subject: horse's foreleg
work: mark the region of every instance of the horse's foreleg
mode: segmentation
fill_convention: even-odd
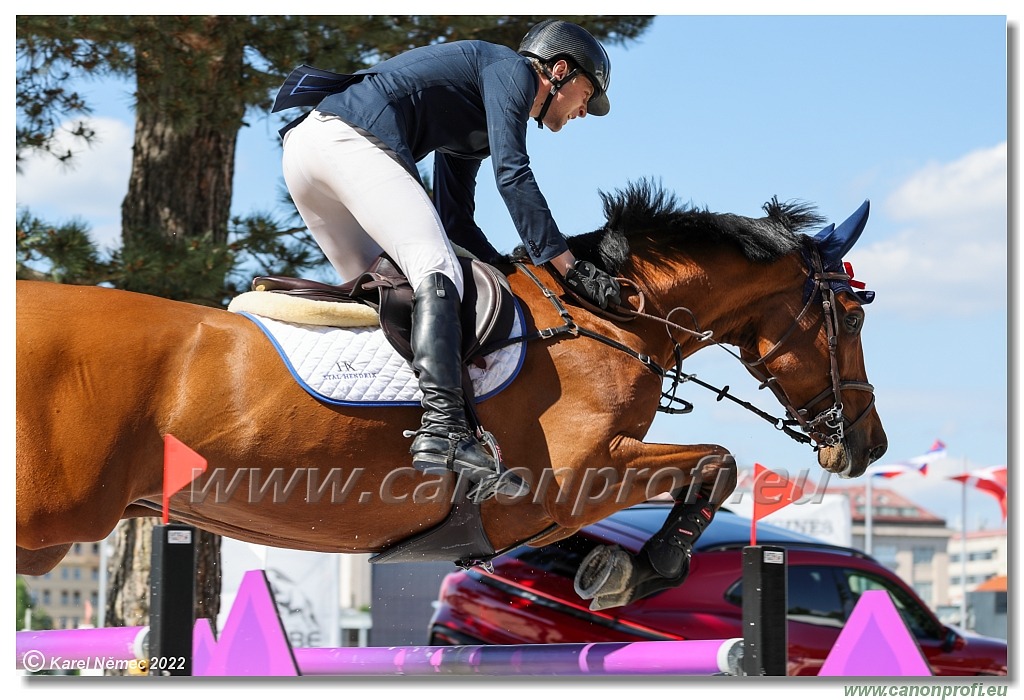
[[[45,574],[52,570],[65,556],[73,545],[69,543],[51,546],[36,550],[31,550],[16,546],[16,573],[24,575],[37,576]]]
[[[698,495],[710,501],[716,510],[731,495],[736,483],[735,461],[725,448],[717,445],[681,445],[645,443],[638,439],[619,436],[612,441],[603,463],[600,458],[592,458],[594,466],[554,471],[559,488],[543,488],[545,510],[558,524],[571,531],[604,518],[622,509],[648,500],[662,493],[671,493],[673,497],[693,501]]]
[[[595,610],[624,605],[662,590],[680,585],[686,578],[693,546],[736,485],[736,462],[722,447],[706,445],[685,447],[647,444],[634,442],[621,445],[631,457],[626,463],[648,471],[648,479],[643,482],[644,496],[649,498],[652,486],[666,476],[672,477],[670,491],[675,503],[662,528],[646,542],[638,554],[630,554],[618,547],[599,546],[586,557],[577,573],[576,590],[585,599],[594,599],[590,607]],[[633,497],[643,500],[638,492]]]

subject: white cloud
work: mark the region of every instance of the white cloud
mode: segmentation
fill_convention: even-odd
[[[856,251],[854,258],[858,278],[866,280],[885,302],[885,309],[920,317],[936,311],[964,315],[1005,308],[1007,268],[1007,147],[1005,142],[995,147],[974,151],[953,162],[928,164],[902,183],[882,205],[883,215],[900,224],[894,235]]]
[[[892,219],[914,221],[918,220],[940,222],[950,219],[969,217],[988,218],[995,212],[1002,212],[1005,221],[1007,186],[1007,144],[1004,142],[992,148],[974,151],[956,161],[946,164],[929,164],[916,173],[896,190],[885,204]]]
[[[118,245],[120,240],[120,207],[127,190],[131,164],[131,153],[133,138],[133,125],[110,118],[96,118],[89,122],[98,135],[92,147],[66,142],[76,153],[71,166],[62,165],[56,159],[39,155],[28,158],[17,178],[17,203],[19,207],[28,207],[35,216],[52,223],[61,223],[74,218],[85,219],[91,226],[94,240],[101,246]]]

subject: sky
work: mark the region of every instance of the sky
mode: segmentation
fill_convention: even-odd
[[[868,198],[872,215],[858,245],[847,256],[859,278],[877,293],[862,330],[866,365],[890,443],[883,464],[921,455],[938,439],[947,444],[948,458],[929,466],[928,475],[910,474],[875,484],[898,491],[958,529],[962,526],[961,485],[946,478],[962,471],[1007,463],[1012,446],[1008,441],[1009,380],[1008,325],[1008,261],[1018,246],[1008,247],[1008,153],[1006,16],[658,16],[649,31],[626,48],[612,47],[611,113],[574,121],[558,134],[529,127],[528,145],[535,174],[561,230],[568,235],[590,231],[604,223],[598,191],[612,191],[640,178],[654,178],[681,200],[715,211],[760,216],[762,204],[773,197],[811,201],[829,221],[840,222]],[[94,123],[102,141],[82,154],[71,172],[42,161],[30,161],[16,180],[16,204],[53,223],[84,218],[101,246],[117,241],[120,205],[127,189],[133,124],[129,83],[83,83],[83,92],[95,101]],[[761,420],[693,385],[680,393],[697,407],[691,415],[658,417],[647,441],[722,444],[735,454],[742,470],[758,462],[771,469],[820,475],[813,453]],[[253,118],[239,136],[233,212],[240,215],[266,209],[282,198],[278,120]],[[712,384],[725,385],[778,416],[782,408],[728,354],[709,347],[688,360],[683,369]],[[477,221],[499,250],[510,251],[519,241],[486,162],[478,182]],[[1002,528],[1000,511],[993,497],[968,489],[967,527]]]

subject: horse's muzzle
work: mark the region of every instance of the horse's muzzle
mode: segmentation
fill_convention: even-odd
[[[823,446],[818,451],[818,463],[826,471],[837,474],[840,478],[847,479],[859,477],[864,474],[868,466],[884,455],[887,450],[887,440],[883,439],[870,446],[863,446],[864,440],[857,434],[847,434],[846,438],[838,444],[831,446]]]

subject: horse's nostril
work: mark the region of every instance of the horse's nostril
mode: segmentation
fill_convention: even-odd
[[[873,463],[885,454],[887,450],[887,443],[882,444],[877,446],[872,449],[869,454],[869,463]]]

